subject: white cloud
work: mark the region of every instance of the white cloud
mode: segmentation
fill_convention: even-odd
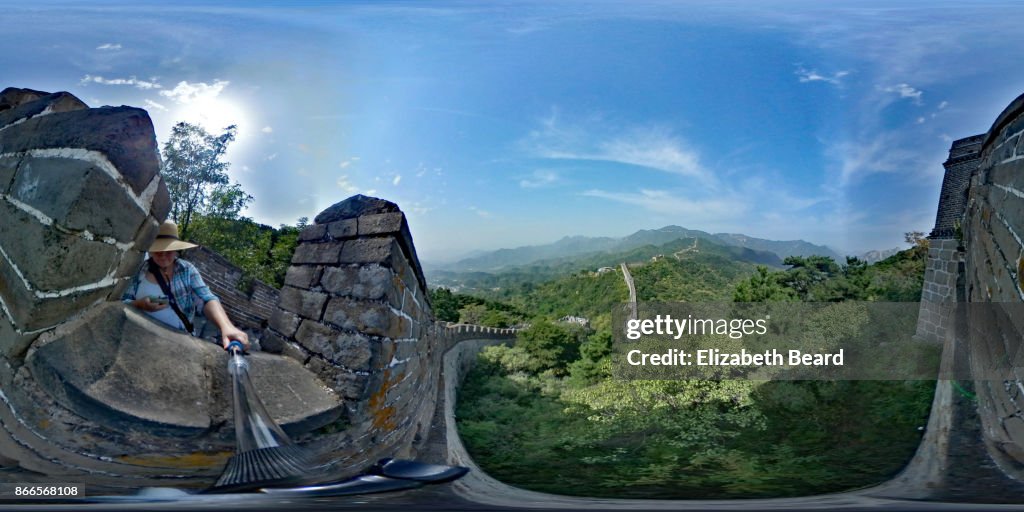
[[[160,91],[161,95],[172,99],[181,104],[188,104],[201,99],[216,98],[230,83],[229,81],[219,80],[215,80],[213,84],[208,84],[204,82],[190,83],[186,81],[179,82],[173,89]]]
[[[336,185],[347,194],[355,194],[360,193],[366,195],[372,195],[376,194],[377,190],[373,189],[360,190],[360,187],[350,180],[347,175],[343,175],[336,180]]]
[[[552,159],[593,160],[640,166],[660,171],[699,179],[706,185],[712,185],[716,181],[713,176],[700,162],[699,154],[688,146],[686,142],[666,128],[654,126],[626,128],[613,133],[604,133],[602,125],[609,124],[599,119],[594,120],[586,126],[559,123],[556,111],[550,118],[541,121],[541,128],[530,132],[523,142],[529,152]]]
[[[700,163],[698,154],[686,147],[682,141],[668,134],[657,131],[646,131],[646,133],[635,133],[599,144],[600,151],[597,155],[602,159],[647,167],[668,172],[705,179],[710,176]]]
[[[949,103],[948,101],[942,101],[938,106],[937,108],[940,110],[945,109],[947,106],[948,108]]]
[[[897,85],[888,87],[881,89],[885,92],[896,93],[902,98],[908,98],[912,100],[914,104],[921,105],[923,92],[905,83],[901,83]]]
[[[802,66],[798,66],[795,74],[798,76],[799,82],[803,83],[821,81],[835,85],[841,85],[840,79],[848,75],[850,71],[839,71],[834,73],[830,76],[821,75],[816,69],[807,69]]]
[[[97,47],[96,50],[109,50],[107,51],[120,50],[122,47],[122,45],[118,43],[106,43]]]
[[[490,218],[493,216],[490,212],[480,209],[475,206],[470,206],[469,209],[470,210],[477,214],[479,217],[484,218]]]
[[[148,107],[152,109],[156,109],[162,111],[168,111],[167,107],[161,104],[148,99],[144,100],[144,104]]]
[[[923,158],[918,147],[908,141],[906,137],[897,132],[883,132],[855,140],[834,144],[828,151],[829,155],[838,162],[838,171],[839,185],[844,187],[857,182],[867,176],[882,173],[903,173],[909,175],[919,174],[934,163],[931,158]]]
[[[261,130],[261,132],[268,134],[269,134],[273,133],[273,129],[270,125],[263,127]]]
[[[399,185],[399,184],[401,180],[401,175],[395,175],[392,181],[392,184],[395,186]]]
[[[101,76],[87,75],[80,80],[80,84],[85,85],[89,83],[95,83],[105,85],[128,85],[136,88],[145,90],[156,89],[163,87],[154,80],[147,81],[138,79],[134,76],[127,78],[118,78],[108,79]],[[165,91],[161,91],[162,95]]]
[[[435,208],[425,206],[420,203],[413,203],[411,207],[411,211],[418,215],[422,215],[427,213],[433,210]]]
[[[340,168],[344,169],[359,161],[361,157],[355,156],[342,161],[338,164]]]
[[[278,157],[278,153],[272,153],[266,157],[266,160],[270,161],[275,159]]]
[[[348,176],[344,175],[337,179],[336,184],[338,187],[347,193],[354,194],[358,191],[358,187],[349,181]]]
[[[696,200],[688,198],[685,193],[679,193],[662,190],[642,189],[638,192],[613,192],[602,190],[593,189],[583,192],[583,196],[602,198],[639,207],[648,211],[675,216],[685,216],[691,221],[699,219],[720,221],[739,218],[746,210],[749,205],[731,198],[723,198],[717,197]]]
[[[520,187],[525,188],[538,188],[550,185],[556,183],[559,178],[558,174],[552,171],[546,170],[536,170],[528,177],[521,179],[519,183]]]

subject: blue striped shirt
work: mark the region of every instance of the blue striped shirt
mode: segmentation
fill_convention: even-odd
[[[175,262],[174,272],[169,284],[178,306],[188,319],[193,324],[197,303],[197,299],[203,303],[218,299],[204,282],[197,268],[189,262],[178,258]],[[144,261],[139,271],[125,291],[122,297],[122,302],[129,303],[137,298],[138,289],[142,279],[144,279],[149,267],[147,261]]]

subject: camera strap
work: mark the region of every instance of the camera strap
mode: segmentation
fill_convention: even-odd
[[[164,278],[160,269],[152,259],[149,259],[149,270],[154,276],[161,289],[168,297],[169,303],[173,310],[182,322],[187,332],[193,334],[193,326],[181,310],[178,305],[169,285]]]

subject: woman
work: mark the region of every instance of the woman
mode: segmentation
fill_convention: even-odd
[[[226,349],[231,340],[241,341],[248,350],[249,343],[247,334],[238,328],[230,321],[217,296],[212,293],[193,264],[178,258],[178,251],[198,246],[191,243],[179,240],[177,226],[173,221],[165,221],[159,228],[158,235],[149,249],[149,256],[123,295],[122,301],[142,310],[171,327],[191,333],[196,299],[204,301],[203,312],[220,330],[222,346]]]

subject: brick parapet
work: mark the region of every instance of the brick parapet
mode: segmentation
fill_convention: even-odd
[[[928,237],[932,239],[954,239],[957,235],[957,228],[962,222],[966,206],[967,192],[971,176],[978,166],[980,159],[981,145],[984,135],[976,135],[954,141],[951,146],[949,159],[943,164],[945,169],[934,228]]]
[[[965,293],[968,301],[1006,305],[975,310],[968,322],[972,367],[986,369],[987,377],[976,383],[979,410],[983,425],[984,438],[990,453],[1000,465],[1017,478],[1024,478],[1024,420],[1019,413],[1024,403],[1022,396],[1024,369],[1016,355],[1024,349],[1024,328],[1014,307],[1024,301],[1024,245],[1021,240],[1024,235],[1024,94],[1009,105],[997,119],[985,138],[978,167],[971,179],[964,224],[965,262]]]
[[[232,321],[240,328],[258,334],[265,328],[279,301],[280,293],[276,288],[260,280],[252,279],[247,283],[243,283],[245,277],[243,271],[216,252],[204,247],[198,247],[187,251],[183,256],[195,265],[214,294],[217,295]],[[243,284],[249,291],[242,291]]]
[[[460,340],[484,337],[509,340],[515,332],[474,326],[449,326],[435,320],[405,216],[393,203],[357,195],[324,211],[302,232],[282,289],[280,303],[270,317],[263,347],[297,359],[348,402],[346,417],[339,421],[337,432],[309,439],[322,451],[331,453],[338,468],[360,468],[382,456],[412,456],[425,443],[430,421],[434,413],[442,355]]]

